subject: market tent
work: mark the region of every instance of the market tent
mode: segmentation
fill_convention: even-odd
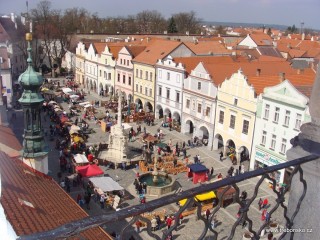
[[[79,126],[73,124],[70,129],[71,130],[77,131],[81,130]]]
[[[63,93],[68,94],[70,94],[70,92],[73,92],[72,89],[68,88],[62,88]]]
[[[57,105],[57,102],[53,101],[51,101],[47,104],[52,105]]]
[[[160,142],[161,143],[157,143],[156,146],[160,148],[164,148],[163,149],[167,147],[168,145],[166,143]]]
[[[215,193],[212,191],[209,192],[201,194],[199,194],[194,197],[195,201],[200,201],[200,202],[212,199],[217,198]],[[184,206],[187,201],[187,199],[183,199],[179,201],[179,207]]]
[[[73,139],[73,140],[75,143],[82,142],[80,143],[84,142],[83,138],[78,136],[75,136]]]
[[[151,135],[148,135],[147,137],[143,139],[144,141],[149,142],[156,142],[157,140],[157,138]]]
[[[90,178],[90,180],[94,185],[95,186],[99,188],[104,192],[109,192],[123,190],[124,188],[122,187],[115,181],[110,177],[93,177],[95,178]]]
[[[100,175],[104,174],[103,170],[98,166],[94,164],[90,165],[82,166],[77,166],[76,169],[82,176],[83,177],[88,177]]]
[[[204,182],[208,180],[208,176],[207,174],[209,170],[203,165],[201,164],[191,164],[186,166],[188,167],[187,175],[190,179],[192,176],[193,180],[193,183],[196,184],[200,182]]]
[[[88,163],[89,162],[86,156],[82,154],[75,154],[74,157],[75,162],[78,164]]]
[[[122,123],[122,126],[124,130],[130,129],[133,127],[127,123]]]
[[[83,102],[79,103],[80,106],[84,106],[88,104],[90,104],[90,102],[86,101],[87,102]]]
[[[79,95],[70,95],[70,98],[73,99],[78,99],[79,97]]]

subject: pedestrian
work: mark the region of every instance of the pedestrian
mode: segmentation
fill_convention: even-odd
[[[214,168],[212,166],[210,172],[211,178],[214,172]]]
[[[247,197],[247,193],[244,189],[244,191],[242,191],[240,198],[242,201],[245,201]]]
[[[262,208],[267,208],[268,204],[268,200],[266,197],[263,201],[262,206]]]
[[[198,153],[197,158],[197,163],[200,164],[200,155]]]
[[[211,221],[211,225],[212,229],[214,229],[216,224],[215,223],[215,218],[213,217]]]
[[[261,210],[263,201],[262,201],[261,197],[258,202],[259,210]]]
[[[220,161],[222,161],[223,156],[223,152],[221,150],[220,152]]]
[[[265,216],[265,221],[267,224],[270,220],[270,214],[267,210]]]
[[[271,231],[267,236],[267,240],[272,240],[273,236],[273,233]]]
[[[84,196],[86,206],[89,211],[90,209],[90,204],[89,206],[91,198],[91,194],[87,193],[86,192],[85,198]]]
[[[266,215],[267,211],[268,210],[264,209],[261,214],[261,220],[264,221],[266,220]]]
[[[182,223],[183,217],[182,212],[179,216],[179,225],[183,224]]]
[[[103,193],[100,197],[100,203],[101,209],[104,209],[105,203],[105,196]]]
[[[210,215],[210,210],[208,208],[205,213],[206,217],[207,221]]]
[[[138,233],[140,232],[140,227],[141,229],[142,223],[138,220],[135,222],[137,234]]]
[[[168,229],[171,227],[173,219],[169,216],[166,220],[166,224]]]
[[[174,158],[173,163],[174,167],[178,166],[177,165],[177,160],[178,159]]]
[[[152,231],[156,231],[157,225],[157,220],[155,216],[154,216],[151,221],[151,227]]]
[[[221,173],[220,172],[217,176],[218,179],[222,179],[223,178]]]

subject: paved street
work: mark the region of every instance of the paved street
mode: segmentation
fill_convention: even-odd
[[[196,148],[188,149],[189,160],[193,163],[193,156],[199,154],[201,158],[201,162],[208,168],[214,167],[214,172],[213,179],[220,172],[225,176],[231,165],[230,159],[225,159],[221,162],[219,159],[219,151],[209,151],[206,147],[198,147]],[[139,203],[133,186],[133,182],[137,169],[131,169],[124,171],[120,169],[108,169],[102,167],[109,176],[118,181],[120,185],[126,189],[128,198],[121,206],[122,208]],[[219,239],[226,239],[230,232],[232,226],[237,217],[238,205],[234,204],[225,208],[221,208],[217,215],[218,224],[216,230],[219,234]],[[185,217],[183,226],[179,226],[178,230],[174,232],[174,239],[196,239],[201,234],[203,227],[203,222],[196,220],[195,216]],[[267,183],[263,183],[260,188],[257,197],[248,214],[251,219],[254,219],[253,226],[255,230],[262,224],[261,217],[261,211],[259,211],[257,201],[261,198],[268,198],[272,208],[275,204],[275,196]],[[54,147],[55,141],[49,141],[48,137],[45,139],[49,146],[49,165],[50,175],[57,180],[57,173],[60,171],[59,166],[59,153]],[[191,137],[174,131],[170,131],[166,128],[162,128],[165,136],[164,142],[168,142],[171,138],[173,143],[187,141]],[[89,121],[90,128],[94,129],[96,133],[90,135],[88,142],[93,143],[97,143],[106,141],[106,134],[101,131],[99,126],[94,123],[94,121]],[[18,109],[16,120],[10,122],[19,140],[21,139],[23,129],[22,122],[22,111]],[[246,189],[249,198],[251,197],[258,178],[244,181],[238,185],[241,191]],[[85,209],[91,216],[114,211],[110,209],[100,209],[100,205],[92,200],[90,204],[90,210]],[[177,174],[177,179],[183,190],[189,189],[198,185],[189,182],[186,173]],[[138,236],[132,227],[126,231],[128,238],[132,235],[137,239],[150,239],[144,228]],[[119,233],[125,224],[125,220],[116,224],[103,226],[109,233],[114,232]],[[71,187],[71,196],[75,199],[78,193],[84,194],[83,186]],[[175,213],[178,209],[177,205],[173,204],[165,207],[168,214]],[[151,127],[147,126],[147,132],[154,134],[160,126],[160,122],[156,122],[156,125]],[[282,211],[277,210],[273,215],[272,219],[281,222],[282,220]],[[242,235],[245,230],[238,226],[234,239],[242,239]],[[93,101],[102,99],[98,95],[91,93],[85,100]],[[141,143],[138,140],[128,144],[132,147],[141,147]],[[47,116],[44,128],[48,129],[50,124]],[[68,109],[68,104],[59,102],[64,109]],[[206,239],[212,239],[212,233],[208,233]],[[9,120],[12,113],[13,112],[9,112]],[[161,230],[155,232],[160,235]],[[136,129],[136,124],[131,125]]]

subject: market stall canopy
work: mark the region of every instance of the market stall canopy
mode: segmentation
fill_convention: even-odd
[[[51,101],[47,104],[52,105],[57,105],[57,102],[53,101]]]
[[[98,166],[94,164],[90,165],[82,166],[77,166],[76,169],[82,176],[83,177],[89,177],[96,176],[104,174],[103,170]]]
[[[124,130],[130,129],[133,127],[127,123],[122,123],[122,126]]]
[[[79,97],[79,95],[70,95],[70,98],[73,99],[78,99]]]
[[[79,126],[73,124],[70,129],[71,130],[80,131],[81,130]]]
[[[160,142],[161,143],[157,143],[156,146],[160,148],[166,148],[168,145],[166,143]]]
[[[60,119],[61,123],[65,123],[65,122],[69,121],[69,118],[65,116],[62,115]]]
[[[70,94],[70,92],[73,92],[72,89],[68,88],[62,88],[63,93],[68,94]]]
[[[90,180],[94,185],[95,186],[99,188],[104,192],[106,192],[119,191],[125,189],[122,187],[115,181],[110,177],[93,177],[95,178],[90,178]]]
[[[82,154],[75,154],[74,157],[75,162],[78,164],[89,163],[89,162],[86,156]]]
[[[73,139],[73,140],[75,143],[82,142],[80,143],[84,142],[83,138],[78,136],[75,136]]]
[[[157,140],[157,138],[151,135],[148,135],[147,137],[143,139],[144,141],[149,142],[156,142]]]
[[[87,102],[83,102],[79,103],[80,106],[84,106],[88,104],[90,104],[90,102],[86,101]]]
[[[84,105],[84,108],[92,107],[92,105],[91,104],[88,104]]]
[[[216,194],[212,191],[209,192],[201,194],[199,194],[194,197],[195,201],[200,201],[200,202],[213,199],[216,198]],[[184,206],[187,201],[187,199],[183,199],[179,201],[179,205],[180,207]]]
[[[208,170],[204,165],[200,164],[191,164],[186,166],[190,169],[191,172],[196,172],[194,173],[201,172],[207,172]]]

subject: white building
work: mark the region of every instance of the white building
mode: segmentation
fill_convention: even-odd
[[[193,137],[198,136],[201,140],[201,138],[208,139],[208,143],[207,147],[211,149],[213,142],[214,127],[215,119],[216,100],[217,92],[217,87],[214,83],[210,73],[206,70],[205,63],[201,62],[191,72],[188,78],[184,79],[183,97],[182,120],[182,132],[189,134]]]
[[[309,98],[300,92],[302,91],[308,95],[311,94],[312,85],[306,86],[300,86],[294,87],[290,81],[286,80],[275,86],[265,88],[263,93],[259,96],[254,137],[250,165],[250,169],[254,169],[262,167],[271,166],[286,162],[286,151],[291,148],[290,140],[299,134],[301,125],[306,122],[310,122],[310,118],[308,106]],[[279,183],[286,183],[286,178],[290,175],[291,169],[283,169],[271,175]]]
[[[182,107],[183,95],[183,84],[185,77],[185,69],[181,63],[176,63],[170,55],[164,60],[158,60],[156,67],[156,110],[155,114],[156,118],[161,118],[165,117],[170,118],[179,126],[181,125]]]

